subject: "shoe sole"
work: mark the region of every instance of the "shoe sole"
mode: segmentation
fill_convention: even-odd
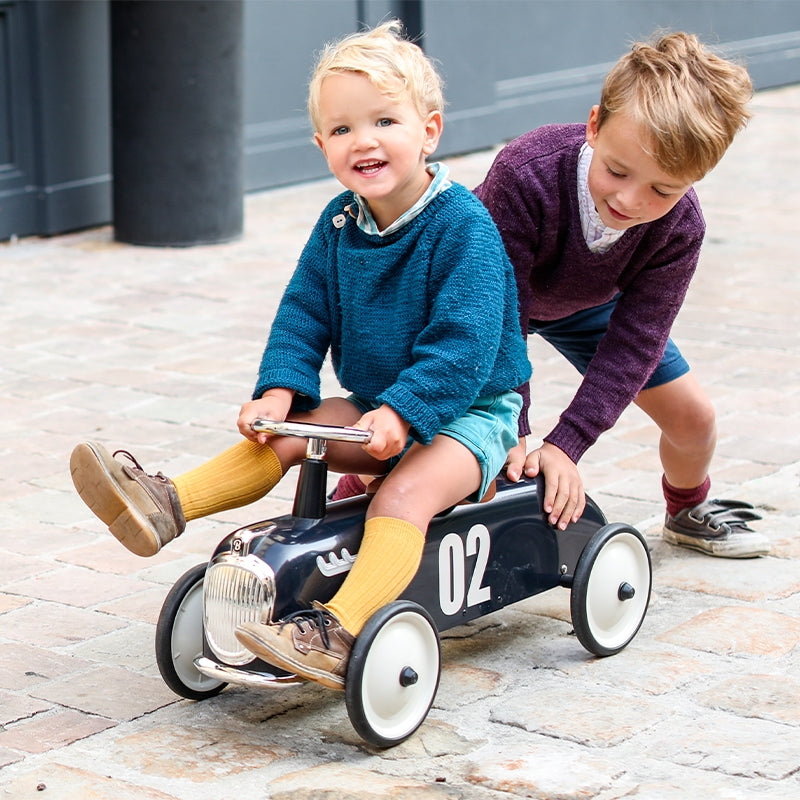
[[[130,551],[139,556],[148,557],[160,551],[161,543],[158,537],[152,530],[146,516],[142,514],[120,486],[105,464],[102,455],[89,443],[82,443],[73,450],[70,460],[70,469],[73,483],[80,497],[95,515],[107,526],[114,537]]]
[[[753,558],[768,555],[770,551],[768,544],[757,546],[732,545],[728,540],[716,541],[676,532],[664,526],[661,537],[667,542],[671,544],[695,550],[714,557],[740,559]]]
[[[314,681],[329,688],[337,690],[344,690],[345,682],[343,678],[339,678],[324,670],[319,670],[294,660],[282,653],[275,652],[272,648],[244,627],[236,629],[235,634],[240,643],[251,652],[273,666],[294,673],[299,677]]]

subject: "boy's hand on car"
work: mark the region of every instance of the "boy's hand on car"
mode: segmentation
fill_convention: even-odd
[[[369,442],[361,446],[369,455],[378,460],[386,460],[401,453],[406,446],[410,424],[399,415],[394,409],[387,405],[383,405],[376,409],[366,413],[354,424],[356,428],[372,431],[372,436]]]
[[[258,399],[247,402],[242,405],[237,422],[237,426],[241,434],[251,441],[261,444],[266,444],[271,434],[264,432],[256,433],[251,426],[255,419],[266,419],[276,421],[284,421],[289,412],[294,393],[290,390],[277,388],[268,390]]]
[[[506,471],[509,480],[516,482],[524,475],[528,477],[535,477],[541,472],[545,479],[545,493],[543,501],[543,507],[550,523],[563,531],[570,522],[577,522],[583,513],[586,501],[583,483],[577,466],[567,454],[554,445],[546,442],[539,448],[525,455],[525,441],[523,437],[518,445],[509,452]]]
[[[585,494],[582,480],[577,466],[567,454],[555,445],[545,442],[540,449],[531,452],[526,459],[526,474],[534,476],[541,472],[545,479],[545,493],[543,506],[549,522],[562,530],[571,522],[577,522],[585,508]]]
[[[508,452],[505,468],[506,468],[506,474],[509,480],[516,483],[521,479],[525,466],[527,450],[525,437],[520,437],[518,444]]]

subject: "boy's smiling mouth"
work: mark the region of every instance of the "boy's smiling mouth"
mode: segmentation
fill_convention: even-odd
[[[610,204],[606,202],[606,206],[610,213],[613,218],[621,222],[628,222],[634,218],[621,212],[616,209]]]
[[[354,165],[355,169],[363,174],[373,174],[381,169],[388,162],[376,160],[370,160],[372,161],[361,162]]]

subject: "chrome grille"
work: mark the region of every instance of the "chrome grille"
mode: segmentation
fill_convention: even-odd
[[[235,636],[236,627],[245,622],[255,622],[260,623],[270,621],[275,597],[274,576],[269,566],[255,556],[249,555],[243,557],[226,555],[220,557],[209,566],[204,579],[204,622],[206,638],[214,654],[225,663],[232,665],[243,665],[253,660],[254,656],[239,643]]]

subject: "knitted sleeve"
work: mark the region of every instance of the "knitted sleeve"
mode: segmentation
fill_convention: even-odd
[[[670,242],[624,287],[610,320],[608,329],[595,354],[572,401],[560,416],[559,423],[543,438],[564,451],[576,463],[601,434],[612,427],[625,409],[637,396],[662,358],[671,327],[681,306],[697,264],[704,229],[695,226],[679,227],[673,230]]]

